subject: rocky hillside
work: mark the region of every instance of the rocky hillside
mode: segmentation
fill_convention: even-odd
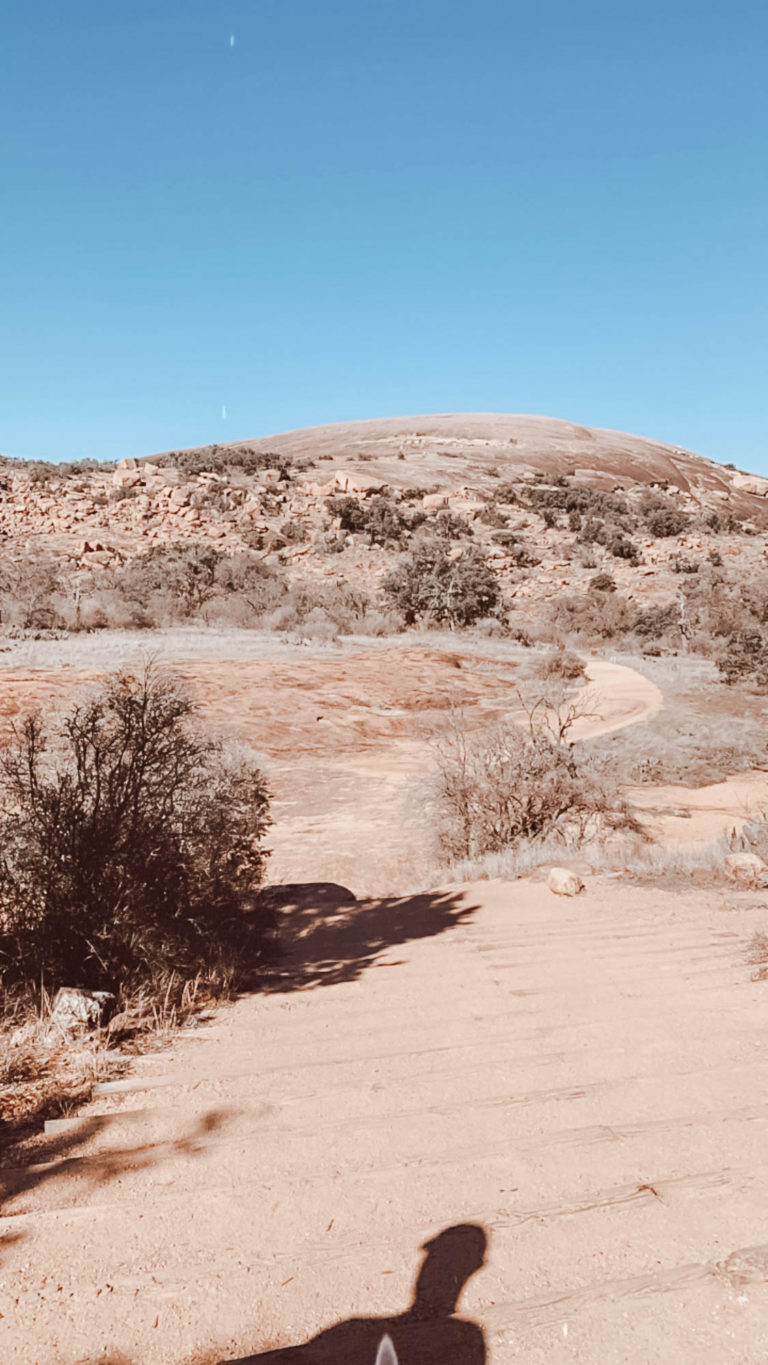
[[[237,563],[240,575],[270,574],[285,587],[332,592],[337,585],[379,601],[382,582],[413,545],[436,538],[454,560],[469,552],[492,566],[506,609],[519,617],[561,594],[585,591],[601,573],[632,602],[664,602],[686,577],[721,568],[746,580],[764,568],[768,522],[768,480],[727,468],[686,451],[642,438],[539,417],[471,414],[391,419],[314,428],[250,441],[125,460],[115,467],[91,462],[66,466],[6,460],[0,465],[0,534],[3,546],[3,622],[17,627],[145,624],[146,614],[126,617],[114,605],[129,566],[155,564],[155,597],[162,586],[158,567],[168,547],[193,547],[198,559],[187,615],[224,592],[222,562]],[[278,604],[277,588],[252,608],[250,621],[245,606],[236,619],[246,624]],[[200,570],[200,546],[216,552]],[[142,597],[135,572],[128,598]],[[201,574],[211,579],[205,592],[199,592]],[[98,596],[99,608],[85,610]]]

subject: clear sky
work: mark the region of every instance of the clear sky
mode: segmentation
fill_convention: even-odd
[[[114,458],[346,419],[464,410],[540,413],[654,436],[748,468],[768,470],[766,389],[768,268],[768,8],[764,0],[151,0],[5,0],[0,10],[0,452],[47,459]]]

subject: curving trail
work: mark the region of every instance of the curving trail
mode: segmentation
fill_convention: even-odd
[[[655,684],[631,667],[604,660],[590,659],[586,663],[587,682],[582,690],[583,699],[596,714],[581,718],[574,726],[570,736],[575,740],[593,739],[651,719],[664,707],[663,693]]]

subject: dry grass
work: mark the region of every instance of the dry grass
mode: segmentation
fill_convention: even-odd
[[[768,765],[768,731],[765,720],[765,702],[757,698],[738,695],[718,681],[714,665],[692,657],[661,660],[641,659],[633,655],[611,655],[612,661],[631,667],[655,683],[664,694],[664,709],[648,722],[623,729],[594,743],[593,752],[610,759],[616,779],[625,784],[704,786]]]
[[[522,840],[504,851],[442,865],[436,872],[438,879],[454,882],[494,879],[514,880],[563,862],[576,863],[585,874],[617,876],[640,882],[710,886],[726,884],[725,859],[742,842],[723,838],[711,843],[689,848],[668,848],[655,843],[641,833],[632,835],[616,834],[588,839],[565,840],[557,838]]]
[[[39,1119],[68,1114],[90,1098],[95,1083],[124,1073],[133,1056],[165,1046],[173,1033],[206,1013],[217,1002],[231,998],[235,990],[233,973],[222,970],[220,974],[186,980],[177,972],[166,972],[118,1000],[118,1010],[105,1028],[66,1030],[52,1018],[52,1000],[47,991],[18,991],[0,996],[0,1112],[5,1122],[22,1123],[32,1117]]]
[[[51,1018],[51,999],[44,990],[37,995],[27,992],[3,996],[0,1029],[0,1112],[6,1122],[19,1122],[33,1114],[43,1117],[69,1112],[75,1105],[89,1098],[93,1084],[122,1069],[125,1060],[111,1052],[105,1030],[69,1032]]]

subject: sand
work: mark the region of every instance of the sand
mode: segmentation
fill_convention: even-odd
[[[539,879],[442,887],[421,896],[361,896],[372,863],[395,882],[404,849],[397,774],[419,772],[430,727],[460,689],[486,716],[507,713],[514,674],[476,659],[419,658],[405,650],[323,674],[323,659],[293,677],[282,661],[185,662],[211,721],[247,740],[269,733],[274,774],[287,772],[288,750],[301,755],[306,790],[284,788],[276,862],[285,881],[286,949],[266,993],[242,998],[205,1026],[186,1031],[37,1142],[34,1164],[4,1170],[0,1246],[0,1328],[7,1365],[199,1365],[251,1361],[371,1365],[383,1330],[394,1338],[401,1364],[505,1362],[711,1362],[750,1365],[768,1358],[768,1117],[764,1108],[766,989],[746,960],[745,941],[768,917],[758,895],[651,890],[614,878],[589,878],[586,892],[573,900],[553,896]],[[654,686],[621,665],[590,664],[593,735],[647,718],[662,702]],[[347,847],[350,878],[320,881],[324,849],[336,839]],[[8,716],[18,695],[6,673],[0,703]],[[321,764],[328,781],[309,790],[308,774]],[[51,679],[33,679],[43,700]]]

